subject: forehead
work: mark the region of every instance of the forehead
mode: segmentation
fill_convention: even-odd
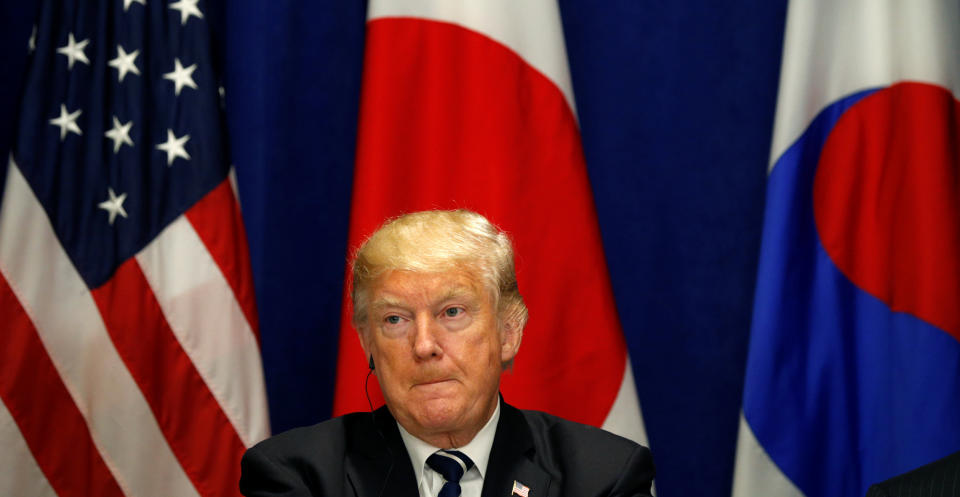
[[[370,297],[372,306],[392,305],[433,304],[452,298],[462,298],[482,300],[486,293],[481,279],[469,271],[458,269],[439,272],[423,272],[396,270],[387,272],[375,281],[370,288]]]

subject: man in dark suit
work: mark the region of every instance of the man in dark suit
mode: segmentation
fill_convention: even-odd
[[[415,212],[387,222],[360,247],[353,261],[353,319],[365,353],[382,389],[386,405],[372,413],[355,413],[278,435],[248,450],[242,461],[241,492],[249,497],[340,496],[368,497],[401,495],[426,497],[561,496],[649,496],[655,469],[648,449],[618,436],[539,412],[517,410],[498,396],[500,376],[517,355],[528,311],[518,290],[509,238],[481,215],[465,210]]]
[[[935,497],[951,497],[960,496],[960,451],[946,457],[880,483],[872,485],[867,492],[867,497],[910,497],[914,496]]]

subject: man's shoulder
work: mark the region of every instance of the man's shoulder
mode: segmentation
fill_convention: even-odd
[[[601,429],[567,420],[539,411],[521,410],[522,416],[529,428],[535,450],[534,461],[551,474],[564,495],[648,495],[656,472],[649,449],[633,441]]]
[[[629,455],[642,446],[633,441],[599,428],[567,420],[544,412],[531,410],[520,410],[528,424],[535,439],[539,436],[544,437],[554,442],[575,447],[599,447],[611,451],[615,454]]]
[[[896,496],[908,494],[927,495],[939,494],[948,484],[952,487],[954,481],[960,481],[960,451],[880,483],[871,486],[867,495],[871,497],[877,497]]]
[[[247,496],[300,495],[341,495],[346,484],[345,467],[351,451],[362,443],[357,442],[361,434],[373,430],[373,415],[369,413],[354,413],[331,419],[311,426],[291,429],[260,442],[246,451],[241,461],[240,491]]]
[[[348,414],[334,418],[309,426],[294,428],[275,435],[260,442],[250,449],[276,459],[282,459],[304,457],[312,458],[344,454],[352,434],[368,428],[373,430],[373,422],[370,413],[358,412]]]

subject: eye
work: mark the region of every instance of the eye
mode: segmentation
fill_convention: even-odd
[[[460,307],[451,307],[444,310],[444,317],[454,318],[461,315],[466,311]]]
[[[402,321],[401,320],[400,316],[394,315],[390,315],[385,318],[384,321],[388,324],[394,325],[398,324]]]
[[[390,313],[382,316],[379,328],[381,332],[385,336],[393,338],[404,336],[409,330],[411,321],[409,316],[406,316],[400,313]]]
[[[473,316],[464,306],[458,305],[452,305],[443,309],[438,318],[444,327],[450,331],[459,331],[468,328],[471,324]]]

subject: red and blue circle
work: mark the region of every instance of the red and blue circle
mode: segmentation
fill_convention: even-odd
[[[948,89],[931,84],[906,82],[853,94],[827,106],[777,162],[768,181],[767,206],[744,395],[744,416],[775,465],[806,495],[829,496],[863,495],[870,484],[960,450],[960,104]]]

